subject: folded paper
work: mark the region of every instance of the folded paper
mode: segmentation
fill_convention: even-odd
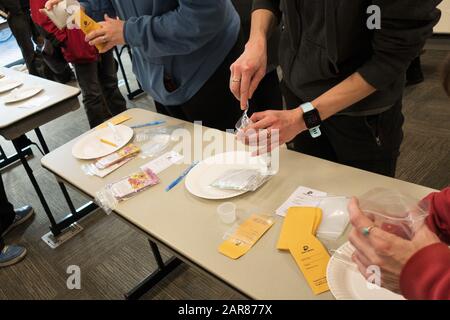
[[[320,226],[322,216],[322,212],[320,208],[310,207],[292,207],[288,209],[281,231],[277,245],[277,249],[282,250],[289,250],[289,243],[293,241],[298,243],[299,240],[302,236],[315,235],[319,226]]]
[[[234,233],[227,238],[219,247],[219,252],[232,259],[237,259],[246,254],[261,237],[271,228],[274,223],[273,219],[266,216],[254,214],[240,225]]]

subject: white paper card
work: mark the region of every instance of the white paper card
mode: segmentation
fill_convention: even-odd
[[[177,152],[173,151],[171,151],[164,154],[156,159],[151,161],[145,165],[141,166],[141,170],[148,169],[152,170],[155,174],[158,174],[165,170],[174,164],[178,163],[180,161],[184,158],[182,155]]]
[[[296,191],[276,210],[276,214],[284,217],[287,213],[288,209],[291,207],[317,207],[320,201],[313,197],[320,197],[327,196],[328,193],[317,190],[302,186],[301,186],[296,189]]]

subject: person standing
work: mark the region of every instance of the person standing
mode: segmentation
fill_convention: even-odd
[[[261,81],[258,87],[252,97],[249,103],[250,109],[249,116],[254,112],[266,111],[269,106],[272,109],[280,110],[283,109],[283,101],[280,89],[280,82],[277,70],[279,64],[278,61],[278,53],[280,33],[280,28],[277,28],[273,33],[268,44],[268,54],[267,69],[265,77]],[[231,0],[241,19],[242,31],[245,41],[248,41],[250,35],[252,6],[253,0]]]
[[[8,201],[2,178],[1,173],[0,174],[0,268],[10,266],[17,263],[23,259],[27,253],[26,248],[16,245],[5,245],[3,237],[14,228],[22,224],[32,217],[34,212],[33,207],[27,206],[18,209],[14,209],[13,205]]]
[[[101,24],[103,28],[88,35],[87,39],[92,45],[101,43],[109,49],[116,45],[128,44],[133,49],[133,70],[143,88],[154,99],[158,112],[189,121],[202,121],[203,125],[221,130],[232,129],[242,113],[234,96],[226,89],[229,85],[230,66],[243,49],[243,43],[240,37],[240,24],[239,17],[230,0],[114,0],[113,2],[122,20],[108,18]]]
[[[7,21],[12,33],[14,36],[18,44],[29,73],[36,76],[42,76],[45,72],[45,65],[41,56],[37,53],[32,39],[36,40],[36,44],[42,44],[38,40],[38,35],[31,20],[29,13],[29,8],[26,7],[24,1],[12,0],[0,0],[0,9],[8,14]]]
[[[450,300],[450,188],[448,187],[440,192],[431,193],[423,200],[429,209],[426,223],[417,231],[412,239],[407,240],[386,232],[374,226],[374,222],[363,213],[356,198],[352,200],[349,206],[350,217],[353,228],[350,234],[349,239],[356,249],[352,257],[361,274],[366,278],[372,275],[367,272],[368,266],[375,265],[380,266],[381,276],[381,285],[386,288],[395,292],[403,294],[405,298],[417,300],[421,299]],[[443,87],[450,98],[450,55],[444,64],[443,71]]]
[[[67,62],[73,63],[76,73],[78,82],[82,92],[83,102],[91,129],[97,126],[113,116],[117,115],[127,110],[126,106],[126,102],[119,89],[117,75],[117,65],[114,59],[112,51],[109,50],[99,54],[96,48],[88,44],[84,40],[84,35],[81,30],[65,28],[61,30],[56,27],[47,16],[43,14],[40,10],[44,8],[47,2],[46,0],[31,0],[32,19],[51,36],[53,44],[61,48]],[[114,10],[108,1],[110,10]],[[89,10],[89,2],[86,2]],[[112,11],[104,11],[111,13]]]
[[[253,94],[265,73],[267,57],[267,41],[273,28],[281,22],[283,30],[280,46],[280,63],[283,73],[282,91],[289,110],[283,111],[267,111],[253,115],[252,120],[256,123],[248,129],[261,130],[279,130],[280,145],[290,141],[290,148],[310,155],[388,176],[394,176],[401,143],[403,138],[402,126],[404,121],[402,113],[402,102],[406,70],[413,59],[417,57],[440,17],[440,12],[437,8],[440,0],[371,1],[319,0],[314,1],[294,0],[254,0],[251,37],[242,56],[233,64],[230,87],[235,96],[241,97],[241,108],[245,110],[248,97]],[[367,12],[376,12],[371,17]]]

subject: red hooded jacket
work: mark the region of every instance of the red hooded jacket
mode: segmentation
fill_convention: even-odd
[[[407,299],[436,300],[450,300],[450,250],[447,245],[450,245],[450,187],[438,193],[433,193],[424,199],[430,202],[430,214],[427,223],[430,229],[440,237],[442,243],[431,245],[422,249],[411,257],[403,269],[400,278],[400,286],[403,294]]]
[[[62,30],[58,29],[50,19],[44,14],[40,12],[40,9],[44,8],[47,0],[30,0],[30,5],[32,20],[46,32],[54,44],[60,45],[65,58],[67,62],[76,63],[88,63],[97,61],[99,55],[97,50],[94,46],[90,46],[85,40],[85,35],[80,29],[68,29],[66,28]]]

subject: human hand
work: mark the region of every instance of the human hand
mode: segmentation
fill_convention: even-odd
[[[401,273],[408,260],[416,253],[423,248],[441,241],[425,224],[419,229],[411,240],[407,240],[382,230],[376,227],[372,228],[368,236],[363,235],[362,231],[363,229],[374,225],[373,221],[364,215],[359,206],[357,199],[353,198],[349,205],[350,220],[354,228],[352,230],[349,236],[349,240],[356,249],[352,257],[362,275],[367,279],[374,275],[369,271],[369,267],[374,266],[379,267],[381,272],[381,285],[386,288],[396,293],[400,293],[400,287],[399,282]]]
[[[99,23],[102,28],[97,30],[93,31],[86,36],[85,40],[92,46],[98,45],[103,48],[99,53],[103,53],[108,51],[117,45],[125,45],[124,28],[125,22],[121,20],[117,19],[113,19],[106,15],[105,16],[105,21]]]
[[[300,107],[292,110],[271,110],[255,113],[250,118],[253,123],[243,130],[242,134],[238,135],[238,138],[242,140],[247,144],[253,145],[255,144],[260,148],[257,154],[259,154],[271,151],[277,147],[292,140],[300,133],[306,129],[302,119],[302,111]]]
[[[248,100],[251,99],[259,84],[266,74],[267,62],[267,45],[265,41],[255,41],[247,43],[244,53],[231,65],[230,90],[240,102],[241,109],[243,110],[247,109]]]

